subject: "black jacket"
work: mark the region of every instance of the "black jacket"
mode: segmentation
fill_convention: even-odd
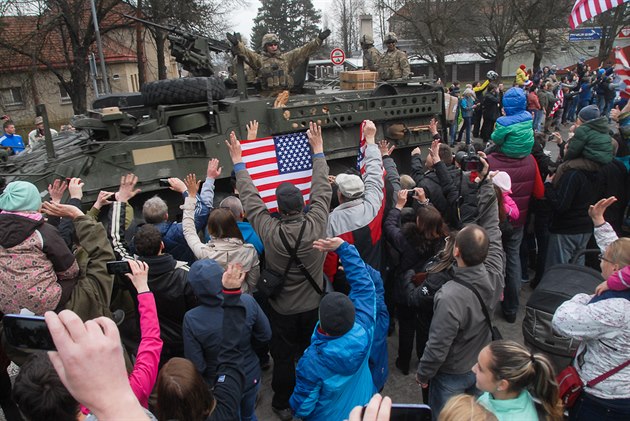
[[[593,225],[588,213],[589,206],[595,203],[602,196],[597,192],[601,189],[596,188],[597,177],[597,173],[580,170],[568,170],[562,177],[557,188],[553,187],[552,183],[545,183],[545,196],[553,210],[553,215],[550,226],[550,232],[557,234],[581,234],[593,232]]]

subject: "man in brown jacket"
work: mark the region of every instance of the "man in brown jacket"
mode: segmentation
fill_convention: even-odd
[[[280,219],[272,217],[253,182],[243,163],[240,143],[233,132],[227,142],[236,177],[236,186],[248,218],[264,245],[267,268],[278,273],[284,273],[290,257],[280,238],[279,230],[283,231],[289,244],[294,246],[304,223],[305,228],[297,251],[297,255],[312,278],[323,291],[323,265],[325,254],[312,248],[313,240],[325,238],[332,193],[332,189],[327,179],[329,171],[323,151],[321,127],[311,122],[307,133],[312,151],[313,166],[309,210],[304,214],[304,203],[300,190],[290,183],[282,183],[276,190]],[[283,420],[292,420],[289,400],[295,385],[295,362],[310,343],[310,337],[318,319],[318,309],[321,296],[294,262],[289,270],[281,292],[269,300],[272,331],[271,352],[274,362],[272,384],[273,391],[272,410]]]

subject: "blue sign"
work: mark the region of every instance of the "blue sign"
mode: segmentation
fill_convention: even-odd
[[[569,37],[569,41],[574,42],[579,41],[596,40],[600,40],[602,37],[602,27],[593,27],[591,28],[583,28],[574,30],[570,32]]]

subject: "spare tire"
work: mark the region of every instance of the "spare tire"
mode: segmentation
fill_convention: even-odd
[[[176,104],[200,102],[206,102],[210,99],[218,100],[225,98],[225,87],[224,82],[220,79],[213,76],[211,77],[194,77],[175,79],[160,80],[144,84],[141,89],[146,105],[155,105]]]

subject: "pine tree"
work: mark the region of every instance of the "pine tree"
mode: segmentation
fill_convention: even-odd
[[[262,0],[262,5],[258,10],[258,15],[254,20],[254,27],[252,31],[250,44],[253,49],[257,50],[261,48],[262,37],[267,33],[273,33],[277,34],[280,40],[280,46],[283,51],[288,51],[294,48],[301,46],[315,37],[319,33],[319,29],[317,25],[320,21],[321,15],[314,7],[311,0]]]

